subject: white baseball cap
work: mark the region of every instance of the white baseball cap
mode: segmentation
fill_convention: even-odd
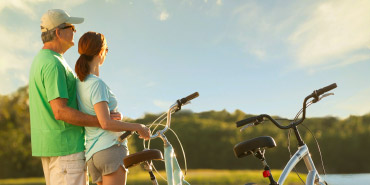
[[[83,22],[84,20],[84,18],[77,17],[73,17],[69,16],[69,14],[63,10],[59,9],[51,9],[53,10],[48,10],[41,18],[41,32],[45,32],[49,30],[53,29],[60,25],[64,23],[75,24],[79,24]]]

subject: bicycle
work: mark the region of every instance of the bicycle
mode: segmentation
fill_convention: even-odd
[[[152,160],[164,160],[165,164],[165,168],[167,179],[167,184],[170,185],[184,185],[182,184],[190,185],[185,179],[178,162],[173,148],[164,133],[169,130],[173,131],[170,127],[171,121],[171,115],[177,111],[181,110],[181,107],[189,103],[193,99],[199,96],[198,91],[186,97],[178,100],[167,110],[167,112],[158,117],[149,127],[156,125],[157,126],[153,129],[153,133],[159,125],[165,126],[163,130],[158,130],[155,134],[151,136],[146,148],[144,140],[144,150],[130,155],[124,158],[124,164],[126,168],[132,167],[142,163],[144,164],[144,169],[148,171],[153,185],[158,185],[157,180],[153,172],[153,167]],[[164,158],[161,151],[156,149],[149,149],[150,140],[160,137],[164,143]],[[119,140],[122,141],[134,133],[126,132],[119,137]],[[182,149],[185,160],[185,172],[186,170],[186,159],[184,151],[180,143]],[[166,125],[159,124],[166,119],[167,119]],[[158,124],[156,123],[158,120],[162,120]],[[168,115],[165,117],[163,116]]]
[[[274,119],[269,115],[263,114],[245,119],[237,122],[236,125],[238,127],[242,127],[241,130],[245,129],[252,126],[256,126],[266,120],[264,119],[266,118],[272,122],[276,126],[281,129],[292,129],[298,142],[298,149],[294,155],[290,159],[285,166],[281,175],[277,183],[272,176],[270,168],[268,165],[264,156],[265,150],[267,148],[272,148],[276,146],[276,144],[273,138],[269,136],[264,136],[258,137],[239,143],[234,146],[234,153],[238,159],[252,154],[262,162],[264,169],[263,176],[268,177],[271,185],[283,185],[288,175],[297,164],[297,163],[303,159],[304,163],[307,168],[308,172],[305,185],[327,185],[327,182],[321,178],[317,171],[312,159],[307,145],[306,145],[301,137],[297,127],[299,125],[305,120],[306,112],[306,108],[310,105],[319,101],[323,98],[329,95],[333,95],[333,93],[323,94],[337,87],[336,82],[330,85],[315,91],[304,99],[303,107],[297,114],[294,120],[288,125],[284,126]],[[298,119],[301,113],[302,115],[301,119]],[[310,101],[307,103],[308,100],[312,100]],[[324,164],[323,167],[324,170]]]

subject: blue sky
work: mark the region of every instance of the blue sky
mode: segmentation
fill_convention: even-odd
[[[39,0],[8,0],[0,2],[0,78],[0,94],[8,94],[28,83],[29,68],[34,57],[42,46],[39,23],[42,14],[49,9],[58,8],[66,10],[71,16],[85,17],[85,23],[76,26],[75,45],[64,55],[72,69],[78,57],[77,44],[82,34],[88,31],[101,32],[107,37],[109,52],[105,62],[101,69],[101,78],[108,84],[119,99],[119,109],[126,117],[137,118],[148,112],[157,113],[164,111],[177,99],[196,91],[200,92],[200,97],[186,107],[196,112],[225,109],[232,112],[237,108],[247,113],[257,114],[264,113],[292,118],[302,105],[303,98],[314,90],[335,82],[339,85],[334,95],[309,108],[308,117],[325,116],[329,115],[344,118],[350,115],[362,115],[370,112],[370,72],[370,0],[348,1],[344,0],[310,1],[268,1],[182,0],[157,0],[137,1],[115,0],[67,0],[61,1]]]

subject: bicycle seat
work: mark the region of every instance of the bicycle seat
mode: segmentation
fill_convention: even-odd
[[[163,160],[163,156],[161,151],[156,149],[148,149],[150,150],[145,150],[126,156],[123,160],[125,167],[128,168],[136,165],[142,163],[140,162],[155,160]]]
[[[236,144],[234,147],[234,152],[237,158],[241,158],[249,155],[253,153],[251,152],[254,151],[259,148],[272,148],[276,146],[276,144],[273,138],[269,136],[261,136]]]

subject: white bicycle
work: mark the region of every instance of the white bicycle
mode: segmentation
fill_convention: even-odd
[[[303,107],[298,113],[295,119],[288,125],[284,126],[270,116],[266,114],[262,114],[258,116],[248,118],[237,122],[237,127],[242,127],[241,130],[243,130],[251,126],[255,126],[265,121],[265,118],[271,121],[276,126],[281,129],[292,129],[295,135],[298,142],[298,149],[294,155],[290,159],[286,165],[277,183],[272,177],[270,168],[268,165],[264,156],[265,148],[271,148],[277,146],[273,138],[269,136],[264,136],[251,139],[240,143],[234,146],[234,152],[237,158],[241,158],[247,156],[251,154],[257,158],[262,161],[264,168],[263,176],[268,177],[271,185],[283,185],[288,175],[293,169],[297,164],[297,163],[303,159],[304,163],[307,168],[308,172],[305,184],[308,185],[327,185],[327,183],[320,177],[312,159],[307,145],[304,142],[298,130],[297,126],[303,122],[305,118],[306,112],[306,108],[310,105],[319,101],[323,98],[329,95],[333,95],[333,93],[323,94],[337,87],[335,83],[321,89],[315,91],[304,99]],[[301,113],[302,116],[299,120],[298,118]],[[252,182],[247,184],[253,184]],[[308,100],[312,100],[310,101],[307,103]]]
[[[165,168],[167,180],[167,185],[190,185],[185,179],[177,160],[174,150],[167,138],[164,134],[170,129],[171,119],[171,115],[176,112],[180,110],[182,106],[188,104],[193,99],[199,96],[198,91],[184,98],[178,100],[169,108],[167,112],[158,117],[149,127],[155,126],[155,128],[151,130],[157,132],[153,135],[152,135],[149,141],[147,147],[144,140],[144,150],[130,155],[124,158],[124,164],[127,169],[138,164],[143,163],[144,165],[144,169],[148,171],[153,185],[158,185],[156,178],[152,170],[153,168],[152,160],[164,160],[165,164]],[[164,143],[164,158],[161,151],[156,149],[150,149],[150,140],[160,137]],[[167,118],[167,122],[165,126],[162,130],[156,130],[157,127],[161,125],[160,123]],[[133,133],[127,132],[120,136],[120,140],[123,140],[127,137]],[[185,169],[186,167],[186,159],[184,156],[185,160]],[[185,157],[184,150],[182,150],[184,155]],[[159,120],[159,123],[156,122]]]

